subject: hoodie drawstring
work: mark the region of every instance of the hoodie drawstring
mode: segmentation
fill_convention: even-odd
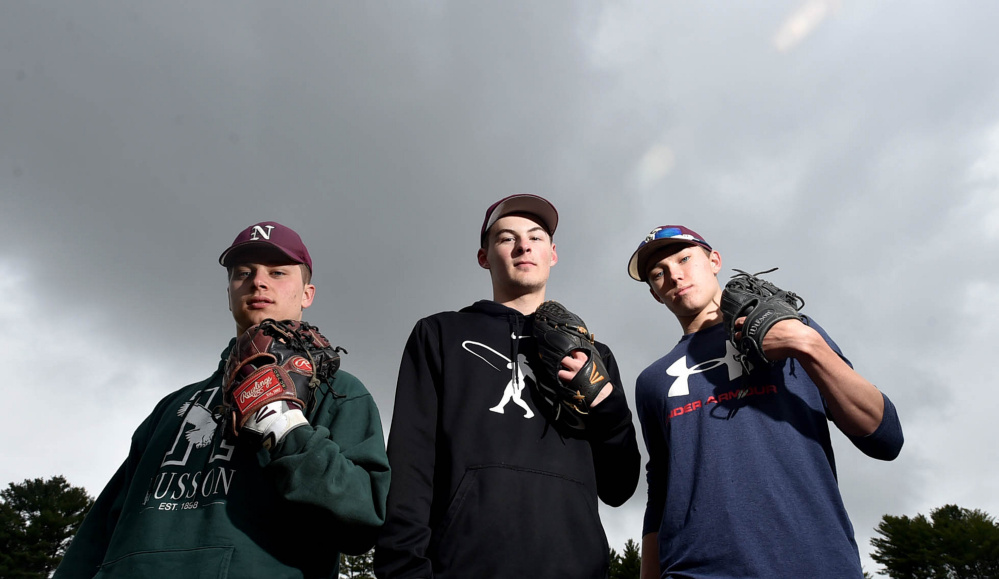
[[[511,330],[510,336],[511,342],[510,348],[511,356],[511,362],[512,380],[516,391],[521,391],[522,386],[519,382],[518,362],[519,360],[519,338],[522,327],[519,316],[513,315],[508,315],[508,324]]]

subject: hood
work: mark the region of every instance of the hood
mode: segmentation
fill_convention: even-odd
[[[528,317],[517,310],[491,300],[480,300],[460,310],[461,313],[473,313],[482,314],[494,317],[517,317],[524,318]]]

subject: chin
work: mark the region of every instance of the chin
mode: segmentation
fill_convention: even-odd
[[[546,284],[545,281],[523,280],[514,280],[511,284],[511,286],[527,293],[531,293],[545,289]]]
[[[273,315],[256,312],[252,315],[249,315],[245,317],[247,323],[247,327],[257,325],[265,320],[269,318],[275,317]]]

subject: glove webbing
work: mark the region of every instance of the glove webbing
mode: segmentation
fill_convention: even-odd
[[[804,299],[793,292],[785,290],[780,290],[772,283],[759,278],[760,275],[771,273],[778,270],[778,266],[770,269],[753,274],[734,268],[732,269],[739,273],[731,279],[744,279],[750,287],[755,288],[761,286],[767,289],[769,293],[777,293],[777,291],[783,291],[787,298],[794,301],[791,305],[800,311],[804,307],[805,303]]]
[[[281,338],[290,346],[303,353],[307,356],[311,367],[314,369],[308,385],[311,390],[315,390],[321,381],[318,377],[319,372],[319,368],[316,364],[311,350],[312,344],[305,341],[299,333],[288,332],[281,326],[274,324],[270,324],[263,328],[264,333],[276,339]],[[312,328],[308,324],[303,322],[301,328],[306,331]]]
[[[778,270],[778,266],[770,269],[751,274],[743,270],[733,268],[738,274],[731,279],[739,281],[747,286],[748,290],[762,296],[761,286],[768,294],[775,295],[779,292],[783,292],[787,302],[799,312],[804,306],[805,300],[792,291],[782,290],[772,283],[762,279],[757,276],[771,273]],[[753,366],[750,355],[740,352],[733,335],[730,340],[736,348],[736,352],[734,356],[743,368],[743,381],[751,373]]]

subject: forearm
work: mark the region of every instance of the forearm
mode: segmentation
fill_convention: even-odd
[[[337,548],[348,553],[364,552],[372,547],[375,536],[385,519],[385,506],[389,483],[389,469],[380,422],[373,400],[365,394],[343,402],[332,415],[332,420],[314,427],[303,427],[290,432],[282,443],[264,458],[265,468],[282,498],[295,506],[316,514],[325,513],[325,527]]]
[[[661,573],[660,568],[658,548],[658,532],[653,532],[643,536],[642,541],[641,564],[641,579],[659,579]]]
[[[884,413],[884,402],[881,392],[871,383],[849,366],[816,332],[815,338],[799,351],[796,357],[805,371],[822,393],[834,421],[845,434],[852,436],[865,436],[874,432],[881,423]]]
[[[629,499],[636,489],[641,471],[641,457],[631,413],[627,405],[626,397],[621,389],[615,386],[610,394],[598,408],[591,408],[588,426],[593,432],[590,442],[592,450],[599,498],[610,506],[619,506]]]
[[[797,320],[784,320],[773,326],[767,333],[763,341],[763,350],[772,361],[791,357],[798,361],[809,377],[815,383],[826,402],[833,420],[844,433],[851,436],[865,436],[874,432],[881,423],[884,412],[883,398],[875,386],[855,371],[829,344],[817,330]]]

